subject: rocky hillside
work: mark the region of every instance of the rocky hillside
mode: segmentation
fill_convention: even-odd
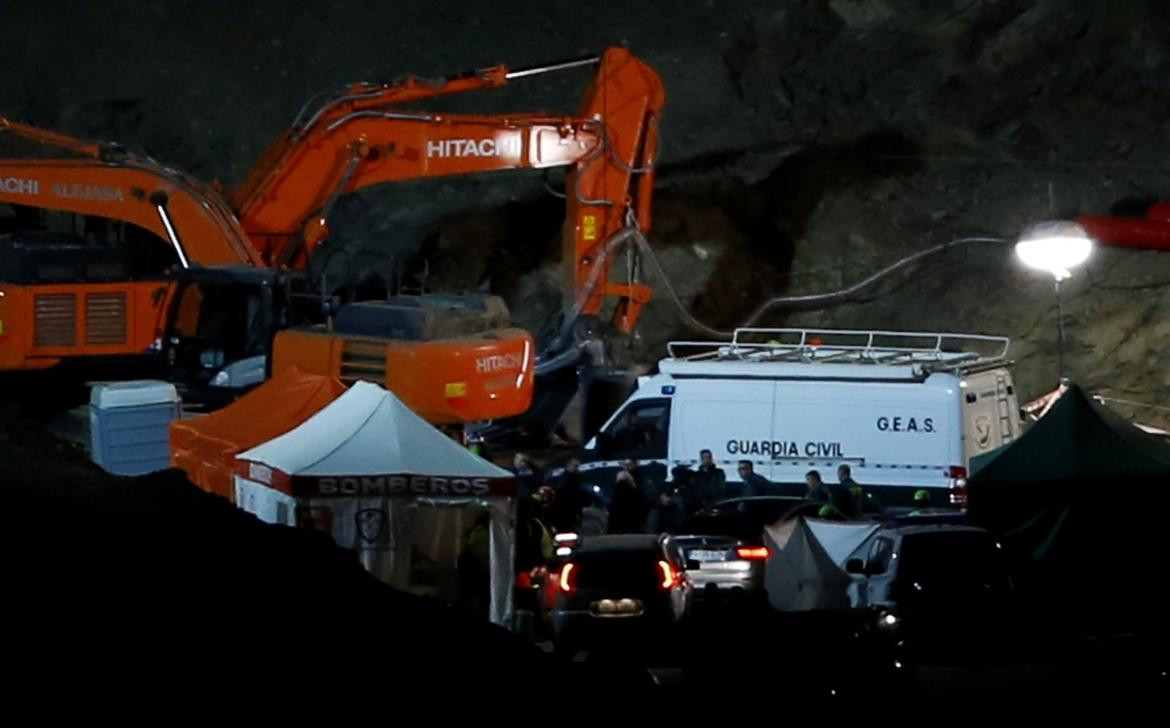
[[[1031,221],[1170,197],[1170,33],[1170,6],[1134,0],[775,0],[548,3],[542,6],[504,0],[471,11],[460,4],[373,1],[103,3],[1,2],[0,10],[0,113],[66,131],[134,143],[205,178],[236,182],[311,94],[357,79],[385,80],[405,71],[434,75],[500,61],[520,66],[626,44],[661,72],[668,94],[653,241],[674,284],[700,319],[720,328],[735,326],[767,296],[837,289],[908,253],[970,234],[1010,237]],[[490,288],[510,298],[517,320],[535,328],[560,300],[555,271],[561,207],[538,176],[516,175],[426,182],[352,196],[336,209],[334,245],[427,253],[436,287]],[[1021,269],[1007,247],[987,244],[960,248],[887,281],[860,300],[822,311],[774,311],[767,323],[1005,333],[1013,337],[1021,392],[1026,398],[1049,390],[1058,379],[1055,298],[1050,281]],[[1170,255],[1101,251],[1066,285],[1067,375],[1115,399],[1170,404],[1170,377],[1162,364],[1170,309]],[[571,110],[585,78],[570,74],[527,81],[452,105],[471,110]],[[666,299],[653,305],[628,355],[645,361],[657,355],[664,340],[685,332]],[[1166,410],[1131,410],[1148,422],[1170,424]]]

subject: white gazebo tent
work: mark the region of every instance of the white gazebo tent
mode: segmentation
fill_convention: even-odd
[[[376,385],[361,381],[293,430],[237,455],[234,481],[236,504],[267,522],[315,527],[330,533],[339,545],[355,550],[366,569],[395,588],[442,598],[453,598],[467,582],[459,572],[461,558],[474,540],[473,529],[487,529],[490,570],[490,616],[493,622],[506,625],[511,620],[515,523],[514,475],[473,454],[417,416],[392,393]]]
[[[853,579],[844,569],[847,558],[879,528],[876,524],[861,522],[832,522],[801,518],[765,527],[765,542],[771,552],[765,565],[765,587],[770,605],[780,611],[794,612],[814,610],[845,609],[855,605]]]

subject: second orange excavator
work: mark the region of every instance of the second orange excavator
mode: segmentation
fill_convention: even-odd
[[[531,402],[536,351],[531,335],[508,326],[507,308],[494,297],[437,295],[398,296],[337,306],[327,285],[304,274],[309,257],[328,236],[328,220],[340,196],[366,187],[402,180],[480,172],[567,167],[564,260],[568,317],[598,315],[607,296],[617,298],[612,321],[621,331],[631,331],[651,292],[637,281],[610,281],[611,248],[626,230],[648,231],[659,118],[665,97],[655,72],[623,48],[610,48],[600,56],[518,69],[496,66],[433,81],[409,77],[392,84],[357,84],[305,109],[237,189],[224,199],[214,189],[144,156],[2,120],[0,129],[74,154],[70,159],[0,159],[0,200],[13,208],[7,235],[0,234],[0,370],[45,368],[64,360],[88,361],[159,351],[190,386],[203,385],[228,393],[287,366],[384,383],[433,423],[469,422],[521,414]],[[405,109],[401,104],[502,85],[515,78],[585,66],[597,69],[576,116],[527,113],[496,115],[438,114]],[[65,230],[55,230],[45,220],[67,212]],[[146,240],[166,241],[171,254],[161,256]],[[40,210],[37,231],[19,224]]]

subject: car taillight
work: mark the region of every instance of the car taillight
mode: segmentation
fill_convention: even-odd
[[[962,508],[966,508],[968,504],[968,494],[966,480],[962,479],[958,479],[953,481],[949,490],[949,501],[952,506]]]
[[[661,577],[660,588],[665,589],[670,589],[679,583],[679,575],[672,565],[664,560],[659,560],[657,564]]]
[[[573,575],[576,568],[575,564],[571,562],[566,562],[561,569],[559,577],[559,587],[562,592],[568,593],[572,592],[575,587],[573,580]]]
[[[760,546],[762,547],[740,547],[736,549],[736,554],[739,559],[750,560],[762,560],[767,559],[770,554],[769,548]]]
[[[965,509],[968,504],[967,490],[966,485],[967,469],[962,466],[951,466],[948,470],[948,475],[951,480],[949,491],[949,501],[951,506]]]

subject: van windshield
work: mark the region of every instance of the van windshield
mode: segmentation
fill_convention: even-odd
[[[667,429],[670,411],[670,399],[653,399],[639,401],[630,403],[605,431],[606,456],[616,458],[632,458],[645,459],[666,457],[667,447]]]

